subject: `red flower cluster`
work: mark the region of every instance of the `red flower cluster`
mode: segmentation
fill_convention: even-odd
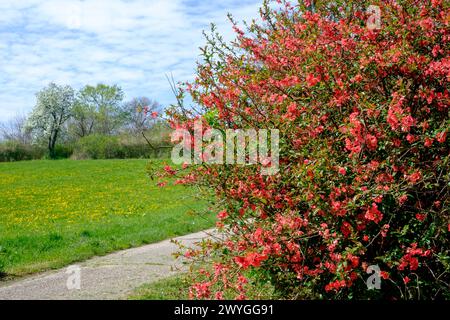
[[[419,261],[418,257],[429,257],[431,254],[431,250],[426,250],[419,248],[417,248],[417,245],[418,244],[414,243],[407,249],[407,253],[400,259],[400,263],[398,266],[398,270],[405,270],[405,268],[409,266],[409,270],[413,271],[417,270],[419,266]]]
[[[168,165],[167,164],[164,168],[165,172],[169,174],[170,175],[174,175],[176,174],[176,170],[171,167]]]
[[[371,207],[366,211],[365,218],[367,219],[375,222],[378,223],[383,219],[383,215],[378,209],[378,207],[376,203],[373,203]]]
[[[326,292],[333,291],[338,291],[341,289],[346,287],[347,285],[346,281],[344,280],[337,280],[333,282],[328,284],[325,286],[325,290]]]
[[[255,267],[259,267],[263,261],[267,260],[267,255],[256,253],[249,253],[247,256],[243,257],[235,257],[235,261],[239,266],[245,270],[251,266]]]

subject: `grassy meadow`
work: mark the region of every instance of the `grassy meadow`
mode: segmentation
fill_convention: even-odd
[[[206,207],[206,203],[195,198],[195,190],[180,186],[157,187],[155,181],[151,181],[145,173],[145,168],[149,160],[88,160],[84,161],[61,160],[57,161],[35,161],[8,163],[0,163],[0,273],[7,277],[17,276],[59,267],[97,255],[105,254],[113,251],[141,245],[192,232],[207,228],[213,225],[213,218],[192,213]],[[157,166],[163,166],[164,160],[152,160]]]
[[[192,279],[188,273],[184,273],[176,275],[151,283],[142,285],[141,287],[135,289],[133,293],[127,298],[130,300],[189,300],[189,289],[193,282]],[[275,300],[281,298],[274,294],[274,289],[272,285],[268,283],[263,284],[259,282],[250,282],[252,284],[248,287],[247,298],[254,300]],[[236,299],[236,292],[233,290],[224,291],[224,298],[227,300],[232,300]],[[247,277],[251,281],[251,274],[247,275]]]

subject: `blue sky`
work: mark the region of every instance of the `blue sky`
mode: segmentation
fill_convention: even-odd
[[[196,62],[199,58],[199,47],[204,44],[202,30],[208,29],[211,22],[215,22],[226,39],[233,39],[231,27],[226,17],[229,11],[238,21],[247,20],[258,17],[258,8],[263,0],[72,0],[0,0],[0,122],[5,121],[17,114],[27,114],[35,105],[35,93],[51,81],[61,84],[68,84],[77,89],[86,84],[108,83],[121,85],[128,99],[137,96],[147,96],[167,105],[174,101],[165,75],[172,73],[176,81],[193,80]]]

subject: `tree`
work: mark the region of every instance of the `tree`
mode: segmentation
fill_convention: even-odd
[[[64,123],[70,118],[72,109],[74,102],[74,90],[69,86],[59,86],[51,82],[49,85],[37,93],[37,104],[27,120],[26,128],[30,130],[38,136],[41,136],[48,140],[48,146],[49,154],[52,159],[55,155],[55,147],[57,140],[61,133]]]
[[[224,293],[234,293],[236,298],[246,298],[250,283],[272,284],[277,294],[284,298],[365,299],[450,299],[450,170],[449,111],[450,31],[448,27],[448,1],[370,1],[371,7],[378,6],[381,24],[368,23],[372,15],[366,1],[339,1],[327,1],[301,1],[293,7],[288,1],[266,2],[260,23],[254,22],[245,31],[234,25],[238,37],[232,44],[224,43],[220,36],[212,35],[203,51],[204,61],[199,64],[196,80],[186,87],[201,113],[190,115],[191,110],[172,110],[171,124],[191,134],[196,117],[203,121],[203,129],[210,127],[224,132],[228,129],[278,129],[280,136],[279,172],[274,175],[262,176],[261,170],[268,162],[251,165],[217,165],[204,163],[175,170],[166,166],[164,173],[170,176],[177,175],[176,183],[193,183],[217,199],[218,226],[227,236],[225,240],[213,243],[209,240],[197,250],[188,250],[185,257],[211,258],[214,264],[207,270],[203,267],[189,293],[196,298],[222,298]],[[369,290],[372,278],[382,281],[381,290]]]
[[[121,109],[121,104],[124,95],[122,89],[116,85],[111,86],[103,84],[99,84],[95,86],[88,85],[81,89],[77,97],[77,101],[75,109],[74,118],[75,125],[77,129],[77,133],[80,137],[88,135],[93,132],[108,135],[113,134],[115,130],[117,130],[124,121],[124,114]]]
[[[97,112],[95,106],[90,104],[82,103],[80,99],[76,99],[73,109],[72,116],[70,123],[69,128],[70,133],[74,135],[78,138],[81,138],[92,134],[93,133],[97,118]]]
[[[155,115],[161,110],[161,105],[156,101],[150,99],[146,97],[140,97],[131,99],[132,100],[124,104],[124,111],[126,114],[126,126],[134,133],[140,133],[150,128],[151,124],[151,120],[153,119],[152,114]]]
[[[0,124],[0,135],[1,139],[8,141],[15,141],[19,142],[23,144],[28,144],[31,142],[32,138],[30,131],[25,129],[26,121],[27,121],[26,116],[22,115],[18,115],[6,122]]]

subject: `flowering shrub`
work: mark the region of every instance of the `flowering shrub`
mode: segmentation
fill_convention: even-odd
[[[224,43],[220,36],[210,36],[203,51],[205,59],[199,66],[197,79],[185,88],[202,109],[200,113],[170,111],[174,128],[192,129],[192,121],[200,116],[205,125],[224,130],[228,128],[280,129],[280,172],[272,176],[261,176],[259,165],[194,165],[178,170],[166,169],[166,175],[180,175],[179,183],[190,183],[215,192],[218,207],[218,227],[228,235],[226,240],[205,242],[201,248],[186,251],[187,258],[209,257],[214,261],[211,271],[202,270],[200,280],[190,289],[193,298],[221,298],[224,292],[234,292],[237,299],[245,299],[250,281],[270,282],[282,298],[381,298],[385,299],[434,298],[450,298],[450,213],[449,83],[450,75],[449,42],[450,38],[448,2],[438,0],[426,1],[401,0],[397,1],[373,1],[369,4],[380,7],[380,28],[367,28],[367,1],[309,1],[293,6],[286,2],[265,3],[261,11],[262,23],[251,23],[245,32],[233,24],[238,37],[233,44]],[[374,264],[380,268],[381,290],[368,290],[366,269]]]

